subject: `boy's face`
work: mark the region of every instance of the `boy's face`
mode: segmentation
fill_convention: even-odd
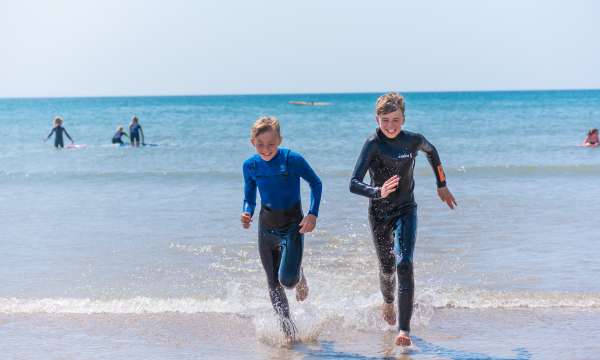
[[[262,160],[269,161],[274,158],[277,153],[278,147],[281,143],[281,139],[275,131],[269,130],[257,136],[253,139],[251,141],[257,152]]]
[[[401,110],[399,109],[393,112],[377,116],[376,115],[376,120],[382,132],[386,137],[391,139],[394,138],[399,134],[404,123],[404,117]]]

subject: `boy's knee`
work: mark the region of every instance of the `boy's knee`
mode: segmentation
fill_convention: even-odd
[[[292,289],[293,288],[297,285],[300,279],[300,275],[287,275],[283,274],[280,278],[279,281],[281,285],[288,289]]]

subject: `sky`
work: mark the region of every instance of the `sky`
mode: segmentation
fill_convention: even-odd
[[[497,1],[305,0],[299,1],[249,0],[172,0],[168,1],[146,0],[38,0],[0,0],[0,97],[116,96],[350,92],[503,90],[600,88],[600,2],[591,0],[556,1],[509,0]]]

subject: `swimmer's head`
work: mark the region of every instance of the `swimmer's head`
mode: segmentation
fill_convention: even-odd
[[[57,126],[61,126],[64,122],[64,121],[60,116],[56,116],[53,121],[53,123],[55,127]]]
[[[376,103],[376,122],[384,135],[389,138],[395,138],[400,132],[405,120],[404,114],[405,110],[405,104],[403,96],[395,92],[390,92],[379,97]]]
[[[135,124],[139,123],[139,120],[137,116],[133,116],[131,120],[132,125],[133,124]]]
[[[593,128],[588,131],[588,136],[598,135],[599,131],[597,128]]]
[[[118,127],[117,125],[116,131],[119,132],[123,132],[124,130],[123,126],[119,125]]]
[[[282,141],[279,122],[276,117],[266,116],[258,118],[251,129],[251,142],[259,155],[263,160],[268,161],[276,156],[278,148]]]

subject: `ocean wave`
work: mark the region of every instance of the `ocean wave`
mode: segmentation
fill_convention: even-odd
[[[432,291],[425,297],[431,299],[431,305],[435,308],[489,309],[535,308],[569,308],[592,309],[600,309],[600,294],[562,293],[511,292],[460,289],[449,291],[450,290]]]
[[[189,179],[202,178],[239,179],[242,170],[223,169],[219,170],[209,168],[193,170],[142,170],[138,171],[126,170],[113,170],[47,171],[0,171],[0,178],[23,180],[45,179],[57,177],[82,180],[98,178],[122,178],[128,180],[135,178]],[[445,171],[447,175],[462,176],[476,176],[497,175],[512,176],[545,175],[600,175],[600,164],[572,164],[568,165],[506,165],[445,167]],[[351,174],[350,170],[319,169],[319,174],[324,177],[341,178],[349,178]],[[431,169],[424,167],[417,167],[414,175],[421,176],[431,176]]]
[[[224,298],[201,299],[192,297],[182,298],[168,298],[138,297],[119,299],[109,299],[105,300],[84,298],[6,298],[0,298],[0,313],[7,314],[33,314],[37,313],[60,314],[147,314],[170,313],[234,313],[242,315],[250,315],[255,311],[269,306],[262,298],[254,301],[240,301],[235,298]],[[529,308],[533,309],[556,308],[591,309],[600,309],[600,294],[544,293],[514,292],[480,291],[470,291],[463,289],[452,291],[438,291],[426,290],[417,296],[416,307],[432,307],[436,309],[504,309]],[[361,302],[363,307],[374,308],[378,305],[378,297],[368,296],[365,302]],[[335,309],[335,304],[324,304],[316,301],[312,305],[328,313]]]

